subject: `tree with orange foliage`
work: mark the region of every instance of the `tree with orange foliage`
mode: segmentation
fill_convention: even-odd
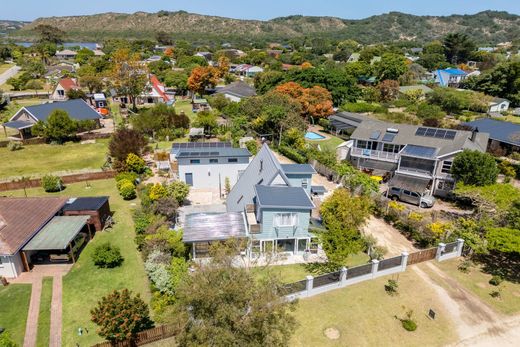
[[[113,65],[111,77],[114,83],[114,86],[120,96],[128,96],[131,100],[134,109],[136,109],[136,99],[145,89],[148,78],[146,67],[140,62],[140,57],[138,53],[133,53],[128,49],[122,48],[115,51],[112,55],[112,61]]]
[[[302,107],[302,116],[306,117],[321,118],[327,117],[333,113],[332,95],[328,90],[320,86],[316,86],[309,88],[303,88],[300,84],[293,82],[287,82],[276,87],[275,91],[289,96],[300,103]]]
[[[218,62],[219,78],[221,78],[225,76],[229,71],[230,66],[230,62],[229,58],[224,55],[223,55],[219,57]]]
[[[303,62],[301,65],[301,68],[304,69],[305,69],[313,68],[313,65],[311,63],[306,61],[307,62]]]
[[[188,89],[194,93],[199,93],[197,94],[203,95],[206,89],[206,88],[215,86],[218,82],[220,72],[217,68],[209,66],[198,66],[193,69],[188,79]]]
[[[172,48],[167,48],[164,53],[164,55],[170,58],[173,58],[174,52]]]

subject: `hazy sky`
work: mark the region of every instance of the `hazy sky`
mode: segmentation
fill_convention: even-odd
[[[155,12],[159,10],[185,10],[190,12],[239,18],[256,19],[267,19],[294,14],[311,15],[324,15],[335,16],[350,19],[357,19],[392,11],[397,11],[414,14],[427,15],[471,14],[488,9],[508,11],[520,15],[520,0],[380,0],[239,0],[168,0],[0,0],[0,19],[31,20],[41,17],[91,14],[103,12],[134,12],[138,11]]]

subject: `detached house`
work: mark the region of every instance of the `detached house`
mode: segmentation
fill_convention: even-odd
[[[279,250],[291,255],[300,255],[310,248],[310,241],[313,236],[309,231],[311,212],[315,206],[310,196],[312,175],[316,172],[312,166],[307,164],[297,164],[281,165],[265,143],[262,148],[243,172],[226,199],[226,213],[214,214],[203,213],[187,215],[183,238],[184,242],[192,244],[194,257],[203,257],[207,255],[207,251],[211,242],[227,239],[233,237],[247,240],[247,247],[244,251],[246,255],[253,257],[265,252]]]
[[[139,98],[139,102],[147,104],[166,103],[173,103],[175,100],[173,96],[167,93],[165,87],[159,80],[155,75],[151,74],[149,76],[149,81],[144,91]]]
[[[443,70],[439,69],[432,72],[435,82],[444,87],[455,87],[455,88],[459,87],[459,84],[465,80],[468,74],[464,71],[460,69],[456,68],[448,68]]]
[[[77,83],[76,79],[70,78],[64,78],[59,81],[50,97],[51,100],[60,101],[68,100],[67,92],[74,89],[79,91],[80,87]]]
[[[351,141],[345,143],[346,151],[337,151],[346,154],[342,159],[349,159],[356,168],[372,172],[389,173],[395,174],[393,179],[420,190],[428,190],[435,195],[444,196],[454,188],[454,178],[449,174],[454,157],[465,149],[486,151],[489,135],[485,133],[437,128],[405,124],[396,124],[372,120],[362,121],[351,136]]]
[[[508,110],[510,105],[510,101],[506,99],[502,98],[494,97],[490,103],[489,102],[488,113],[500,113],[504,112]]]
[[[55,52],[55,56],[59,59],[65,59],[63,60],[73,59],[77,56],[77,52],[72,50],[67,49],[63,49],[65,50]]]
[[[217,87],[216,94],[221,94],[225,96],[228,100],[236,102],[240,102],[242,99],[256,95],[256,91],[255,88],[246,83],[242,81],[237,81],[223,87]]]

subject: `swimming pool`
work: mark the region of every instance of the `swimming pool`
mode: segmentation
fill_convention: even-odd
[[[323,136],[315,132],[308,132],[305,134],[305,138],[311,140],[320,140],[325,139],[325,136]]]

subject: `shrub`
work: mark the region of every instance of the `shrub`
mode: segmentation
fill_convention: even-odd
[[[63,190],[63,184],[61,179],[59,176],[49,175],[44,175],[41,180],[43,189],[47,192],[57,192]]]
[[[129,181],[125,180],[123,180],[121,184],[120,184],[118,189],[120,194],[123,198],[125,200],[131,200],[135,198],[136,196],[136,188],[134,184]]]
[[[167,196],[168,195],[168,191],[167,190],[162,184],[158,183],[155,183],[150,190],[149,194],[149,198],[153,201],[156,201]]]
[[[392,296],[398,294],[398,285],[397,281],[390,279],[386,285],[384,286],[386,293]]]
[[[378,113],[386,113],[388,112],[387,108],[384,107],[377,104],[371,104],[363,102],[355,102],[351,103],[348,103],[344,104],[341,108],[341,110],[349,112],[363,113],[367,112]]]
[[[500,170],[501,174],[505,175],[507,177],[514,177],[516,176],[516,172],[515,167],[509,162],[510,161],[504,160],[499,163],[498,168]]]
[[[10,141],[7,146],[8,150],[10,151],[14,151],[21,150],[23,147],[21,142],[15,141]]]
[[[146,165],[144,160],[135,154],[133,153],[129,153],[126,159],[126,166],[129,171],[134,172],[138,174],[142,174],[146,169]]]
[[[501,297],[501,292],[499,290],[495,290],[495,291],[490,292],[490,296],[494,298],[500,299]]]
[[[14,340],[11,337],[9,333],[10,332],[4,331],[6,332],[0,333],[0,346],[3,347],[16,347],[18,346]]]
[[[489,280],[489,284],[490,284],[494,286],[498,286],[503,282],[503,278],[501,276],[497,275],[493,275],[491,279]]]
[[[118,247],[114,246],[107,242],[100,245],[95,248],[92,255],[92,259],[95,265],[100,268],[114,268],[120,266],[124,259]]]
[[[451,172],[457,180],[467,185],[484,186],[493,184],[496,180],[498,172],[498,168],[494,159],[490,154],[477,151],[466,150],[456,155],[451,168]]]
[[[167,195],[177,200],[178,204],[182,206],[189,193],[190,189],[189,185],[181,181],[173,181],[172,183],[167,186]]]
[[[256,141],[254,140],[249,140],[251,141],[247,141],[245,144],[246,147],[252,155],[256,155],[258,151],[258,146]]]
[[[138,175],[134,172],[120,172],[122,173],[118,173],[115,177],[116,182],[119,182],[123,180],[127,180],[134,184],[138,177]]]
[[[403,319],[405,320],[401,320],[402,325],[405,330],[410,331],[414,331],[417,329],[417,325],[413,320],[407,319]]]
[[[292,148],[285,146],[279,146],[278,149],[281,154],[292,160],[293,160],[298,163],[302,164],[307,162],[307,158],[303,155],[301,154],[297,151]]]
[[[467,260],[464,260],[460,262],[458,266],[458,270],[464,273],[469,273],[471,265],[472,265],[471,261]]]

